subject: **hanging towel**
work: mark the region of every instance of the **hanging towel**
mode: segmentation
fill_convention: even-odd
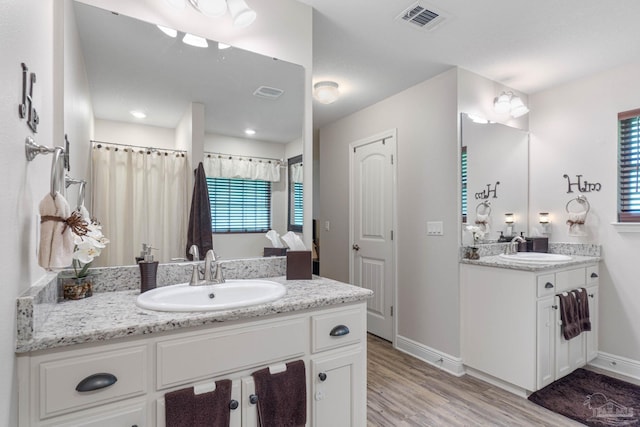
[[[69,267],[72,263],[74,247],[74,237],[69,219],[71,215],[71,211],[68,203],[60,193],[56,192],[54,198],[49,192],[41,201],[39,207],[39,211],[41,218],[38,260],[40,266],[48,270]]]
[[[187,259],[192,260],[192,256],[189,251],[192,245],[198,246],[199,254],[205,254],[208,250],[213,249],[211,225],[212,227],[209,198],[205,172],[201,161],[195,173],[194,187],[189,220],[186,253]]]
[[[216,382],[216,388],[214,391],[195,395],[193,387],[186,388],[165,394],[165,425],[168,427],[222,427],[229,426],[230,420],[230,412],[229,405],[231,398],[231,389],[232,385],[231,380],[221,380]]]
[[[485,233],[485,235],[490,234],[491,230],[489,222],[490,215],[488,214],[476,214],[476,218],[475,222],[479,227],[481,231]]]
[[[571,236],[584,236],[587,234],[583,227],[585,223],[588,211],[582,211],[580,212],[568,212],[568,218],[567,223],[569,226],[569,230],[568,234]]]
[[[269,367],[252,373],[255,383],[255,387],[258,398],[258,414],[260,427],[295,427],[304,426],[306,422],[306,378],[304,361],[300,360],[286,364],[286,371],[274,374],[270,374]]]
[[[580,327],[581,332],[587,331],[591,331],[591,326],[589,308],[588,298],[588,294],[585,288],[583,288],[572,291],[575,294],[577,302],[578,319]]]
[[[581,332],[580,321],[578,313],[578,303],[574,292],[567,292],[558,295],[560,303],[560,310],[562,325],[562,332],[565,339],[569,340],[578,336]]]

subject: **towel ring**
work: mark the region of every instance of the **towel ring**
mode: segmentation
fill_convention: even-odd
[[[51,196],[55,199],[57,192],[62,192],[62,187],[64,164],[60,160],[64,153],[64,148],[60,147],[55,147],[53,150],[53,154],[51,170],[51,183],[50,192]],[[60,167],[61,163],[62,163],[62,168]]]
[[[480,202],[476,207],[476,211],[475,209],[476,214],[479,214],[479,209],[482,207],[484,207],[484,212],[486,212],[482,215],[490,215],[491,211],[491,209],[490,202],[485,200],[486,201]]]
[[[71,184],[79,184],[78,193],[77,206],[79,210],[83,205],[84,207],[86,180],[72,178],[68,176],[65,176],[65,188],[68,188]]]
[[[588,213],[590,209],[590,205],[585,195],[580,195],[575,198],[568,201],[565,208],[568,214],[569,213],[580,213],[578,212],[574,212],[570,211],[569,207],[571,203],[575,201],[576,202],[583,205],[586,205],[586,212],[584,213]]]

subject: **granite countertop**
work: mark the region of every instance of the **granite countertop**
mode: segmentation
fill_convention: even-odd
[[[556,269],[591,264],[600,261],[600,257],[594,256],[571,255],[572,259],[568,261],[544,263],[540,262],[533,264],[507,260],[497,255],[492,255],[488,256],[483,256],[476,260],[466,259],[462,259],[460,263],[492,267],[527,271],[536,272]]]
[[[20,353],[84,343],[105,341],[112,339],[167,331],[213,324],[228,321],[254,318],[364,300],[372,296],[373,291],[325,278],[315,277],[310,280],[287,280],[283,276],[267,278],[285,285],[288,293],[280,299],[273,302],[238,309],[210,312],[164,312],[142,309],[134,303],[140,291],[129,290],[95,293],[92,297],[81,300],[60,302],[52,307],[44,322],[33,329],[28,339],[21,339],[19,333],[15,352]]]

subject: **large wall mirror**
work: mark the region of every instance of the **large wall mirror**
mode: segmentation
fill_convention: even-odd
[[[529,179],[528,156],[529,135],[527,131],[496,123],[488,123],[482,120],[473,119],[463,112],[461,116],[462,190],[462,243],[469,244],[472,238],[466,230],[466,225],[479,227],[488,231],[483,240],[487,242],[496,241],[501,233],[506,236],[527,232],[528,222],[528,185]]]
[[[74,22],[64,24],[76,26],[89,87],[91,105],[95,122],[91,139],[108,143],[167,149],[183,149],[177,130],[187,111],[195,104],[204,106],[204,152],[256,160],[280,162],[282,166],[280,181],[272,183],[271,227],[283,235],[287,231],[289,210],[286,159],[303,154],[304,69],[299,65],[206,40],[207,47],[196,47],[183,42],[184,31],[172,36],[153,24],[73,1]],[[229,233],[214,235],[214,248],[225,258],[261,256],[268,243],[263,233]],[[159,261],[165,262],[184,253],[183,247],[177,247]],[[139,109],[147,115],[144,119],[135,118],[130,113]],[[250,138],[244,133],[249,127],[257,133]],[[164,227],[175,227],[173,223],[165,223]],[[137,248],[144,242],[134,242]],[[152,245],[163,245],[149,240]],[[72,141],[77,145],[85,141]]]

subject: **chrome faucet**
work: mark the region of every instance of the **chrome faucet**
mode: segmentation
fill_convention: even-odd
[[[189,252],[192,256],[192,260],[195,261],[199,261],[199,250],[198,246],[194,244],[190,247]]]
[[[505,248],[505,254],[514,254],[518,252],[517,249],[517,244],[526,242],[526,238],[525,240],[522,236],[515,236],[511,241]]]
[[[200,279],[200,272],[197,264],[193,264],[193,270],[189,285],[192,286],[196,286],[212,284],[219,284],[225,282],[222,269],[217,256],[214,251],[211,249],[207,251],[205,256],[203,277]],[[215,267],[215,274],[212,274],[212,267]],[[193,245],[191,249],[193,250]]]

